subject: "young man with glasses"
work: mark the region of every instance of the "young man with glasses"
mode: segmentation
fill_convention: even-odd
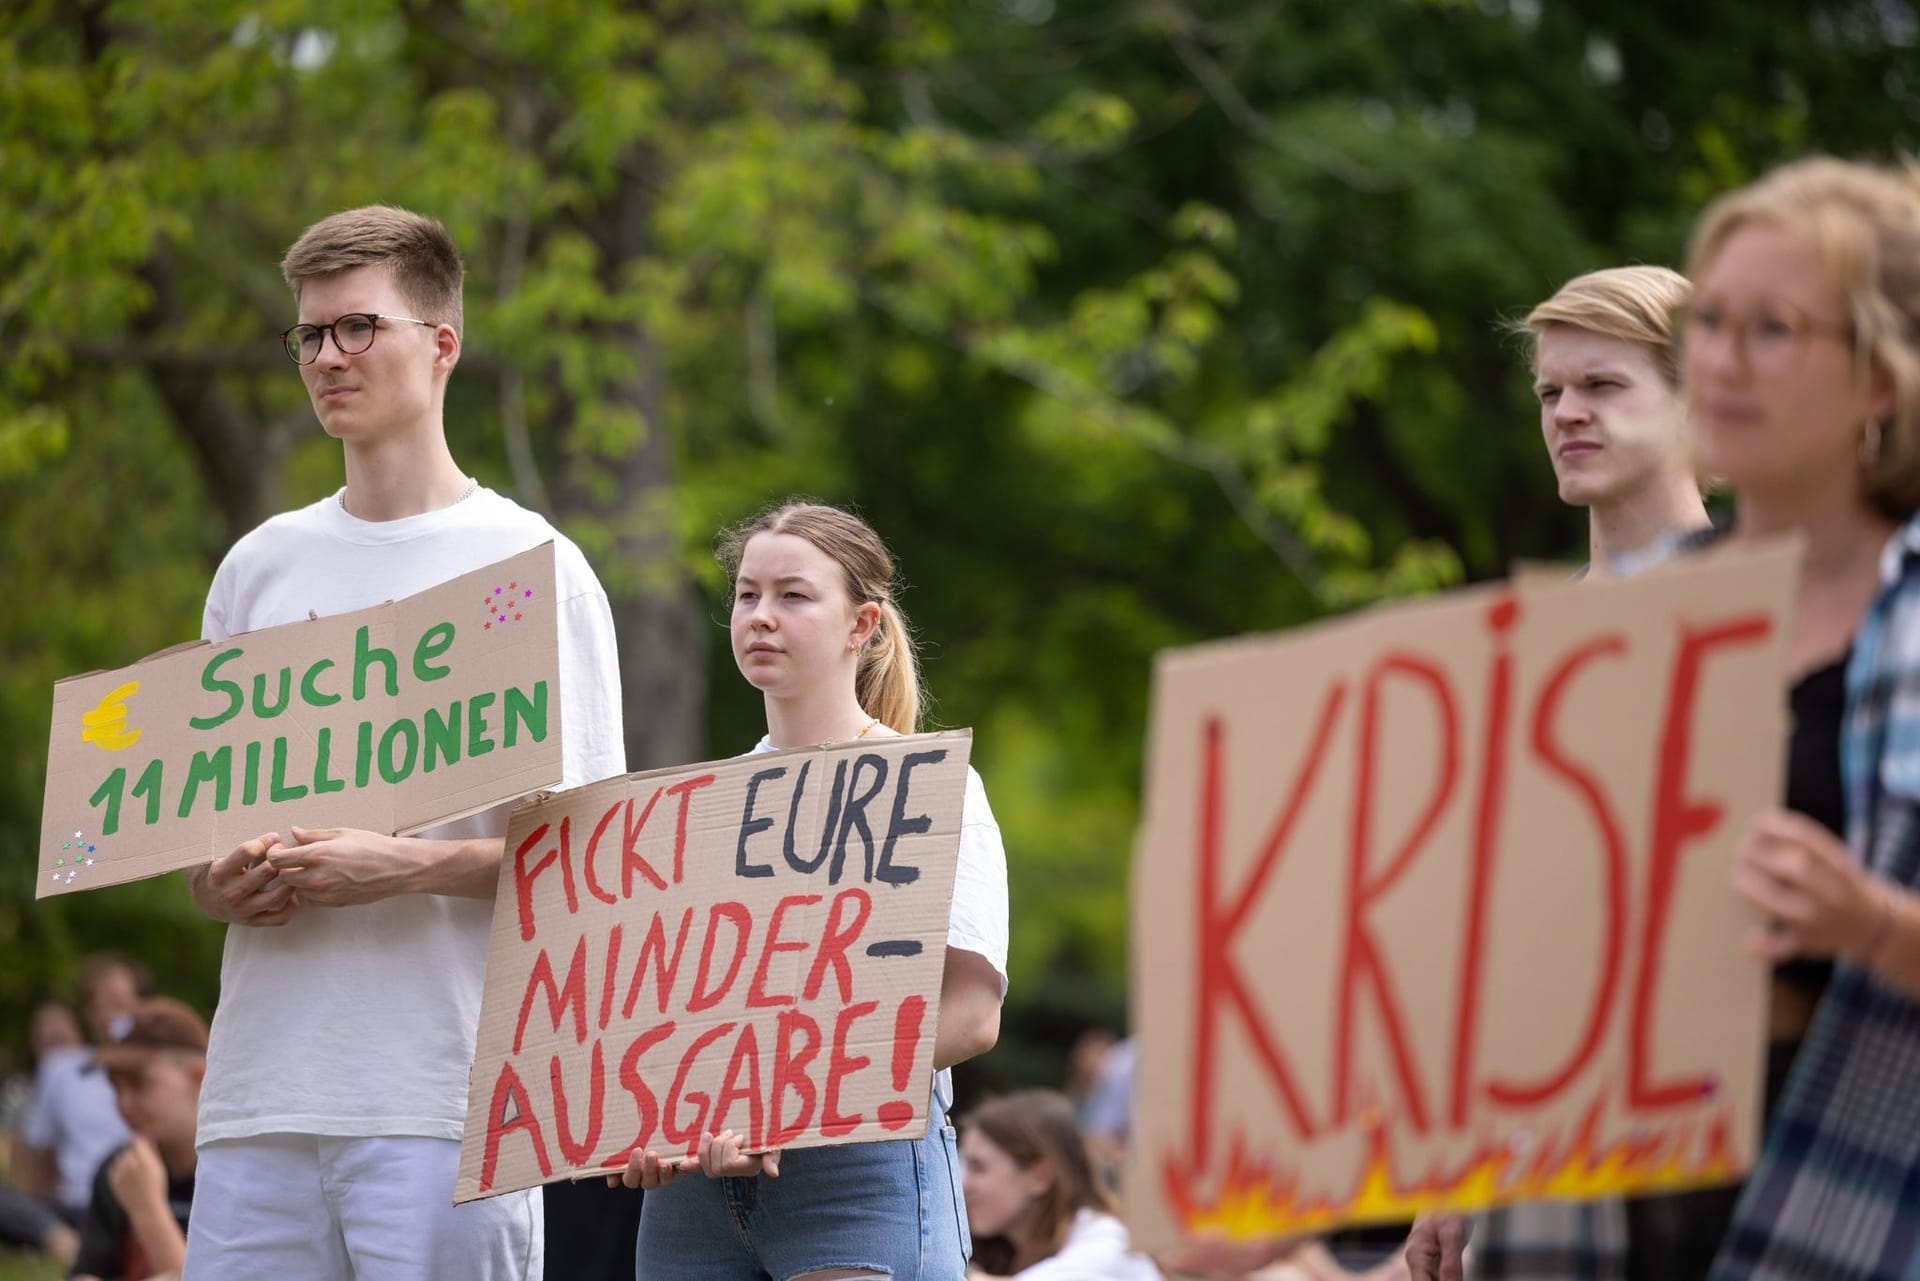
[[[185,1274],[194,1281],[327,1278],[540,1278],[543,1260],[542,1204],[533,1191],[451,1206],[507,805],[412,838],[353,828],[266,831],[188,877],[203,913],[229,926],[199,1114],[200,1160]],[[573,786],[625,771],[617,655],[608,600],[582,553],[544,519],[469,478],[449,452],[443,421],[446,387],[462,352],[462,261],[440,223],[396,208],[369,207],[336,214],[307,229],[281,263],[300,321],[283,335],[323,429],[343,445],[346,486],[316,503],[271,519],[239,541],[216,571],[202,632],[210,640],[401,598],[551,540],[556,546],[565,785]]]

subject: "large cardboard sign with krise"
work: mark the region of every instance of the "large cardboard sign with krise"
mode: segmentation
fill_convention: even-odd
[[[123,669],[68,678],[55,685],[37,883],[39,897],[105,886],[207,862],[265,831],[350,826],[402,834],[420,831],[562,782],[558,642],[553,545],[548,543],[421,593],[378,607],[170,649]]]
[[[1749,818],[1779,800],[1784,745],[1783,623],[1799,549],[1791,545],[1717,554],[1634,580],[1545,584],[1536,576],[1304,629],[1166,653],[1157,664],[1132,920],[1133,1022],[1140,1040],[1134,1159],[1126,1189],[1137,1244],[1150,1249],[1197,1237],[1265,1237],[1536,1197],[1593,1197],[1726,1181],[1748,1168],[1756,1151],[1767,970],[1739,946],[1753,919],[1727,885],[1735,845]]]
[[[465,1201],[575,1176],[621,1170],[636,1149],[692,1157],[703,1134],[733,1128],[753,1151],[920,1137],[927,1125],[946,938],[957,864],[971,733],[956,731],[784,751],[616,778],[537,800],[514,812],[501,871],[455,1199]]]

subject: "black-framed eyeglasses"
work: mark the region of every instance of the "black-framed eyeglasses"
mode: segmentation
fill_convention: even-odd
[[[320,355],[326,337],[330,332],[337,349],[344,355],[355,355],[367,351],[373,343],[381,320],[398,321],[436,328],[436,323],[408,317],[375,313],[347,313],[328,325],[297,324],[280,334],[285,352],[298,365],[312,364]]]

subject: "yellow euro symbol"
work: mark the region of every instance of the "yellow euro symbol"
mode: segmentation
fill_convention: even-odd
[[[127,711],[125,700],[137,694],[140,688],[139,681],[130,681],[117,687],[104,696],[93,709],[82,714],[82,739],[110,752],[119,751],[136,744],[142,736],[143,730],[127,728]]]

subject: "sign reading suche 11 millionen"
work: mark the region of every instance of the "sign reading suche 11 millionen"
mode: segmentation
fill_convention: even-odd
[[[266,830],[347,825],[399,833],[418,831],[560,783],[562,774],[554,555],[551,542],[394,603],[163,651],[127,668],[67,678],[55,686],[37,885],[38,897],[118,883],[206,862]]]

